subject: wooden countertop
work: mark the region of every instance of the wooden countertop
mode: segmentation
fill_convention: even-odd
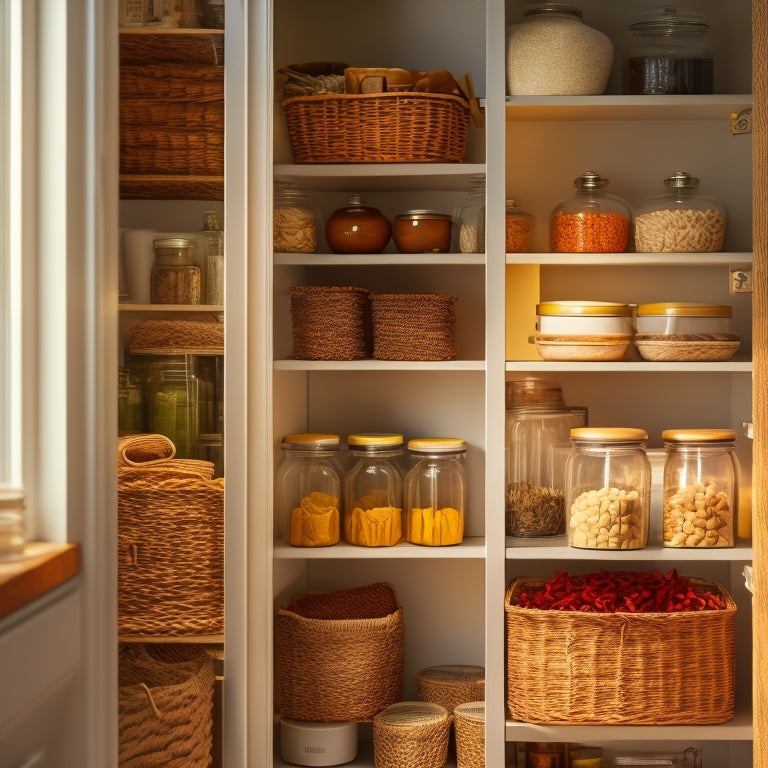
[[[39,597],[78,573],[80,569],[80,552],[78,544],[68,543],[30,542],[26,544],[23,558],[8,562],[0,562],[0,619]]]

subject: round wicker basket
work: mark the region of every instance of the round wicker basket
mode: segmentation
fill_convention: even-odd
[[[373,735],[374,761],[376,768],[443,768],[447,759],[452,717],[444,707],[427,702],[406,701],[393,704],[377,714],[373,720]]]
[[[454,711],[454,721],[457,761],[457,768],[485,768],[485,701],[474,701],[464,703],[457,706]]]
[[[483,700],[485,695],[485,670],[483,666],[465,665],[441,665],[423,669],[417,673],[417,690],[419,700],[438,704],[446,708],[448,712],[453,713],[457,705],[467,702]]]

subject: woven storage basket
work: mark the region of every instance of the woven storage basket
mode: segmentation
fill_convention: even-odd
[[[485,701],[474,701],[458,705],[454,711],[454,724],[456,744],[457,768],[485,768]]]
[[[485,699],[485,672],[484,667],[471,665],[441,665],[425,668],[417,673],[417,691],[419,700],[439,704],[447,709],[449,713],[453,712],[457,705],[467,702],[472,702]]]
[[[223,322],[185,319],[177,320],[157,319],[142,321],[133,325],[127,330],[125,340],[127,349],[133,354],[172,354],[182,352],[186,354],[204,353],[209,354],[224,354],[224,326]]]
[[[725,599],[726,609],[664,613],[598,613],[520,608],[515,604],[521,591],[542,585],[542,580],[521,578],[510,583],[505,596],[507,639],[507,703],[511,719],[532,723],[553,724],[631,724],[636,725],[711,724],[724,722],[733,717],[735,676],[734,631],[736,604],[720,584],[702,579],[688,579],[696,591],[710,591]],[[696,664],[685,657],[686,650],[697,649]]]
[[[346,286],[299,286],[290,288],[293,341],[293,357],[298,359],[317,360],[349,360],[362,359],[369,356],[371,345],[370,337],[371,331],[369,291],[363,288]]]
[[[455,326],[454,305],[457,297],[451,295],[430,293],[402,294],[372,294],[371,299],[371,309],[373,328],[373,357],[380,360],[433,361],[450,360],[455,357]]]
[[[291,719],[315,721],[371,721],[376,713],[398,700],[402,695],[404,676],[404,631],[403,612],[393,585],[381,582],[332,592],[309,592],[296,595],[283,607],[278,610],[275,619],[275,670],[274,691],[276,712]]]
[[[121,645],[119,656],[118,720],[119,736],[119,767],[124,768],[154,768],[161,765],[165,768],[207,768],[212,765],[214,669],[212,659],[199,648],[194,652],[184,653],[179,649],[154,647],[151,651],[142,644]]]
[[[448,94],[404,92],[373,94],[324,94],[289,97],[282,102],[295,159],[299,163],[364,163],[461,162],[466,151],[469,121],[469,104],[464,98]]]
[[[201,635],[216,634],[223,631],[224,558],[224,487],[222,482],[210,480],[210,475],[188,470],[191,462],[184,462],[184,467],[169,463],[148,467],[122,468],[118,474],[118,631],[124,634],[153,635]]]
[[[447,758],[452,718],[446,709],[440,705],[424,702],[406,702],[393,704],[377,714],[373,720],[373,737],[374,763],[377,768],[443,768]]]

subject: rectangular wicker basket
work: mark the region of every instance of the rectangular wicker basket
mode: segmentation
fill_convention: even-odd
[[[734,630],[736,606],[730,595],[717,583],[702,579],[689,579],[694,589],[718,594],[727,603],[723,610],[659,613],[592,613],[517,607],[517,597],[523,590],[540,585],[542,580],[521,578],[512,581],[505,594],[508,711],[512,719],[529,723],[578,725],[601,724],[663,725],[672,724],[716,724],[733,718],[735,691],[735,657]]]

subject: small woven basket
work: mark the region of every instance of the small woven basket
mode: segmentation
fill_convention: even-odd
[[[369,291],[363,288],[344,286],[299,286],[290,288],[293,341],[293,357],[298,359],[315,360],[350,360],[363,359],[369,356],[371,346],[370,337],[371,329]]]
[[[289,97],[282,102],[293,152],[297,163],[366,163],[461,162],[466,152],[469,122],[469,103],[459,96],[434,93],[395,92],[375,94],[340,94],[334,93]]]
[[[119,767],[124,768],[152,768],[161,765],[165,768],[207,768],[212,765],[214,668],[212,659],[201,649],[189,648],[187,652],[177,647],[145,646],[141,644],[121,645],[119,656],[118,720],[119,738]]]
[[[735,602],[721,585],[702,579],[689,579],[694,589],[718,594],[727,604],[723,610],[658,613],[600,613],[522,608],[515,605],[520,592],[542,585],[542,580],[520,578],[510,583],[505,596],[507,640],[507,703],[511,719],[532,723],[549,724],[616,724],[649,725],[721,723],[733,718],[735,686]],[[671,649],[696,649],[702,654],[696,663],[691,663]]]
[[[439,704],[452,713],[459,704],[483,700],[485,696],[485,672],[484,667],[471,665],[442,665],[425,668],[417,673],[417,692],[419,700]]]
[[[182,352],[186,354],[224,354],[224,323],[215,321],[181,319],[179,320],[156,319],[141,321],[128,328],[125,338],[126,347],[131,354],[172,354]]]
[[[485,701],[480,701],[462,703],[454,709],[454,725],[456,744],[457,768],[485,768]]]
[[[371,311],[373,327],[373,358],[381,360],[418,361],[437,361],[450,360],[455,357],[455,324],[454,305],[457,297],[451,295],[430,293],[372,294],[371,299]]]
[[[378,713],[373,720],[373,737],[374,763],[377,768],[444,768],[447,759],[452,718],[446,709],[440,705],[424,702],[399,702]]]
[[[381,710],[400,699],[402,694],[404,677],[404,633],[403,612],[393,585],[382,582],[333,592],[309,592],[296,595],[276,613],[274,630],[275,648],[274,706],[277,713],[294,720],[368,722]]]

